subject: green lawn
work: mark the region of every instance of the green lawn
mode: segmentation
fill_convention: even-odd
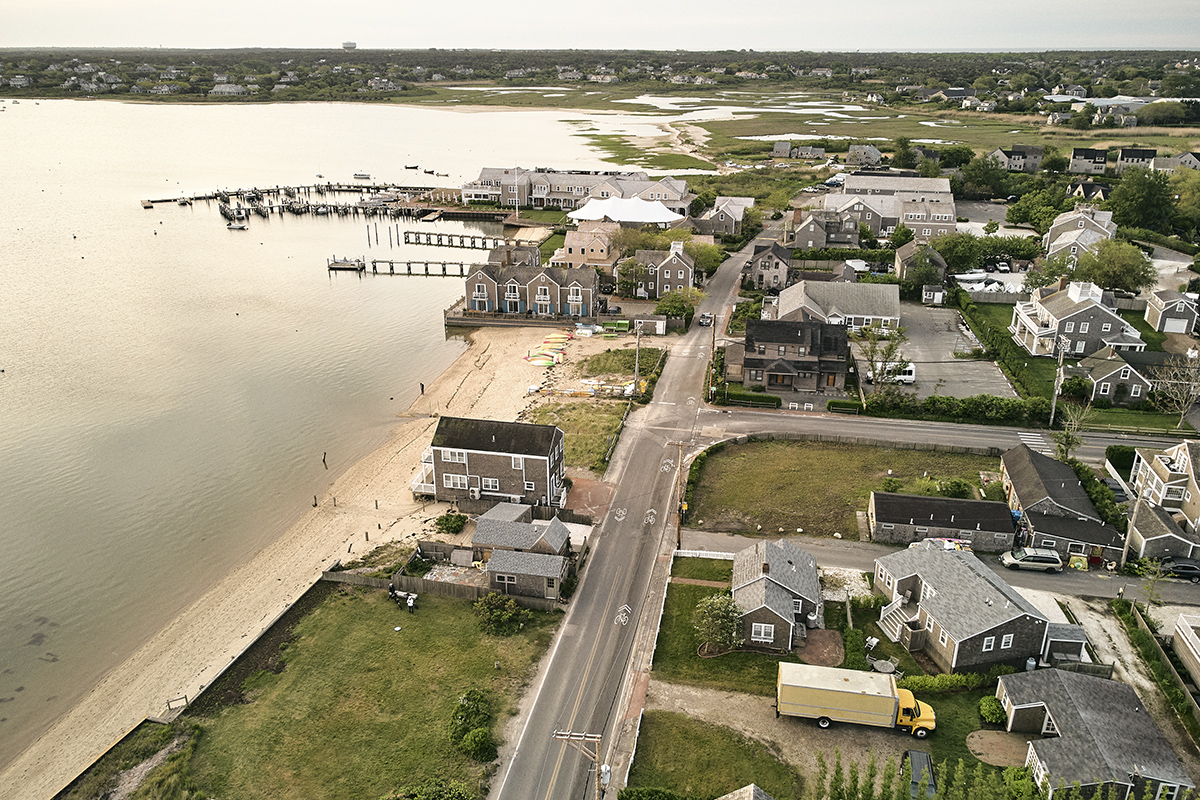
[[[549,404],[535,408],[531,413],[529,421],[536,424],[555,425],[562,429],[565,435],[565,461],[567,465],[595,469],[603,469],[605,456],[611,443],[611,437],[618,435],[626,405],[625,401],[605,400]]]
[[[733,562],[729,560],[697,558],[676,558],[673,563],[671,574],[674,577],[727,582],[731,581]]]
[[[701,469],[689,517],[698,528],[756,533],[773,536],[802,529],[807,534],[827,536],[839,531],[844,539],[858,539],[855,511],[866,509],[870,491],[882,489],[884,479],[890,477],[901,481],[901,492],[929,490],[931,480],[962,478],[978,486],[980,471],[998,469],[996,459],[979,456],[889,449],[814,442],[753,442],[742,445],[727,445],[724,450],[708,458]]]
[[[979,714],[978,705],[982,697],[995,694],[994,689],[920,696],[918,699],[929,704],[936,714],[937,729],[927,740],[935,763],[940,764],[945,760],[947,769],[952,767],[959,759],[963,760],[968,770],[973,770],[979,762],[966,745],[966,736],[972,732],[984,728],[985,724]],[[996,769],[985,764],[985,770]]]
[[[627,349],[609,349],[588,358],[584,366],[584,372],[587,377],[613,375],[634,378],[635,348]],[[641,347],[638,366],[639,377],[646,377],[651,374],[661,355],[661,349],[652,347]]]
[[[553,256],[557,249],[563,246],[565,242],[565,234],[557,233],[559,234],[553,234],[540,244],[539,249],[543,263],[548,263]]]
[[[1142,339],[1146,344],[1146,350],[1153,352],[1164,352],[1163,344],[1167,337],[1166,333],[1155,331],[1151,325],[1144,320],[1143,312],[1128,310],[1119,310],[1119,314],[1125,322],[1137,329]]]
[[[1168,434],[1177,433],[1193,433],[1195,429],[1185,421],[1182,428],[1176,427],[1179,420],[1178,415],[1139,411],[1117,408],[1110,409],[1093,409],[1093,417],[1088,426],[1089,430],[1095,429],[1102,430],[1107,426],[1125,427],[1150,429]]]
[[[519,212],[519,217],[524,220],[543,222],[549,225],[565,225],[570,222],[566,211],[561,209],[526,209],[522,208]]]
[[[686,797],[714,798],[753,783],[778,800],[799,800],[804,797],[804,778],[795,768],[778,760],[765,745],[727,728],[698,721],[682,714],[660,711],[648,711],[643,715],[635,753],[629,776],[628,787],[650,787],[668,789]]]
[[[693,610],[702,598],[724,591],[716,588],[687,584],[669,584],[667,591],[651,673],[655,679],[676,683],[769,696],[775,692],[779,661],[796,661],[794,657],[754,653],[734,652],[714,658],[701,658],[696,654],[699,644],[693,625]]]
[[[448,745],[448,722],[459,695],[471,687],[490,694],[496,736],[508,716],[516,713],[518,695],[550,640],[558,615],[539,613],[520,635],[504,639],[481,634],[468,602],[424,594],[416,615],[401,613],[383,591],[353,589],[331,595],[296,627],[294,640],[286,646],[286,668],[280,673],[262,672],[247,681],[252,700],[195,719],[203,731],[190,767],[197,787],[209,796],[244,799],[379,797],[402,786],[439,776],[481,786],[485,769]]]

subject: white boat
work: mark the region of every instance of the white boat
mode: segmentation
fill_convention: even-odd
[[[371,180],[371,175],[367,173],[355,173],[353,177],[356,180]]]
[[[232,230],[249,230],[249,225],[244,222],[229,222],[227,225],[227,229]]]

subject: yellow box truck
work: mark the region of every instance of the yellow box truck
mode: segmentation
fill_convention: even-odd
[[[776,714],[815,719],[819,728],[828,729],[833,722],[844,722],[898,729],[919,738],[926,738],[936,727],[935,713],[929,705],[916,700],[910,691],[897,688],[894,675],[782,662],[778,667]]]

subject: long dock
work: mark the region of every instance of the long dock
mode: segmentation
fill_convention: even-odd
[[[505,237],[493,236],[439,233],[433,232],[404,230],[403,235],[403,243],[407,245],[423,245],[472,249],[492,250],[504,246],[511,246],[519,242]]]
[[[440,262],[400,261],[381,259],[375,259],[370,261],[372,274],[441,277],[464,277],[481,264],[458,262]],[[380,265],[386,265],[386,271],[380,271]],[[399,272],[396,267],[401,267]]]

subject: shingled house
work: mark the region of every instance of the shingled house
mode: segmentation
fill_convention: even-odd
[[[916,546],[875,559],[874,589],[889,601],[880,612],[879,627],[889,639],[902,644],[910,651],[923,651],[942,671],[986,671],[997,663],[1023,668],[1028,657],[1040,658],[1046,645],[1049,623],[1045,616],[970,552],[945,549],[929,541]]]
[[[413,494],[432,495],[437,501],[450,501],[488,499],[516,503],[562,507],[566,498],[564,478],[564,432],[555,426],[450,417],[441,417],[430,446],[422,456],[421,471],[412,484]]]
[[[1124,683],[1066,670],[1050,669],[1001,676],[996,694],[1007,714],[1006,730],[1041,735],[1029,742],[1025,765],[1030,766],[1035,784],[1045,788],[1047,800],[1060,790],[1065,794],[1078,784],[1084,797],[1098,797],[1111,786],[1114,800],[1151,797],[1157,800],[1175,800],[1194,786],[1171,746],[1132,687]]]
[[[872,541],[899,544],[906,544],[929,538],[951,538],[969,541],[974,549],[986,552],[997,552],[1009,549],[1013,544],[1015,528],[1011,511],[1004,502],[912,495],[872,491],[868,503],[867,519]]]
[[[847,330],[845,326],[812,321],[781,321],[747,320],[742,375],[744,386],[763,385],[770,391],[843,393],[844,389],[849,349]]]
[[[789,651],[806,637],[807,626],[819,627],[823,609],[816,563],[812,555],[788,541],[782,539],[775,542],[763,541],[737,553],[734,558],[731,585],[733,599],[742,612],[743,639],[751,646]]]

